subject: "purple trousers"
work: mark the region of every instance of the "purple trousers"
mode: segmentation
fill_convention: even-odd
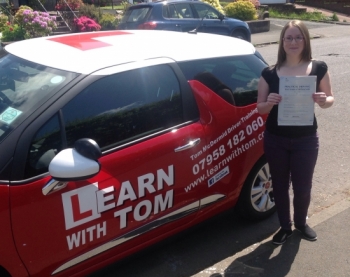
[[[293,192],[294,224],[301,226],[305,225],[308,210],[311,198],[312,178],[318,155],[319,141],[317,133],[313,135],[299,138],[288,138],[274,135],[265,130],[264,137],[264,149],[268,164],[269,164],[272,181],[274,197],[281,228],[286,229],[291,229],[292,222],[290,212],[290,202],[289,193],[290,183],[292,183]]]

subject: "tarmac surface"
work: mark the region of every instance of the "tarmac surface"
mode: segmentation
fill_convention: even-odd
[[[207,276],[214,277],[294,277],[350,277],[350,239],[349,235],[350,225],[350,197],[347,198],[319,212],[312,215],[307,222],[316,232],[318,236],[318,240],[313,243],[302,238],[300,232],[294,230],[293,236],[288,239],[286,243],[281,246],[276,246],[271,243],[272,235],[264,240],[249,247],[192,276],[197,277]],[[252,43],[258,47],[262,45],[278,43],[280,30],[252,35]],[[342,14],[336,13],[340,21],[334,24],[345,25],[346,32],[350,32],[350,17]],[[324,13],[327,16],[332,16],[333,12],[310,7],[306,7],[308,12],[317,11]],[[310,33],[314,39],[319,35]],[[298,7],[304,7],[306,6],[296,5]]]
[[[313,227],[318,236],[318,240],[313,242],[305,240],[298,231],[294,230],[293,235],[281,246],[276,246],[271,243],[272,236],[243,250],[240,252],[219,262],[191,277],[211,276],[209,277],[301,277],[350,277],[350,239],[348,233],[350,226],[350,198],[339,202],[332,206],[314,215],[308,219],[309,226]],[[209,275],[210,271],[214,273]]]
[[[269,44],[274,44],[278,43],[280,32],[285,24],[278,26],[277,27],[270,23],[270,31],[266,32],[257,33],[252,35],[251,41],[253,45],[257,46]],[[349,32],[350,26],[350,16],[342,14],[336,13],[338,17],[339,21],[330,21],[322,22],[328,25],[338,25],[344,26],[345,32]],[[322,9],[318,9],[313,7],[309,7],[295,4],[296,8],[306,8],[308,12],[322,12],[325,16],[330,17],[334,14],[334,12]],[[327,30],[324,30],[324,35],[328,36],[332,36],[332,29],[327,27]],[[317,33],[313,33],[310,31],[311,38],[317,38],[322,37]],[[270,19],[272,20],[276,21],[276,19]]]

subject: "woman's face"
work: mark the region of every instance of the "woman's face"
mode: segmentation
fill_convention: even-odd
[[[287,56],[291,56],[300,57],[305,45],[304,38],[299,28],[292,26],[287,29],[284,35],[283,40],[283,47],[285,51]]]

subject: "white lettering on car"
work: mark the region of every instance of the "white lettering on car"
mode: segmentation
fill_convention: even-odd
[[[95,238],[97,239],[101,237],[106,235],[106,223],[105,221],[100,224],[95,225],[72,234],[72,235],[66,237],[69,250],[71,250],[75,247],[79,247],[80,245],[84,245],[88,240],[88,242],[92,242]]]
[[[174,166],[169,164],[167,171],[162,169],[158,169],[155,174],[149,173],[137,177],[137,186],[133,186],[130,180],[122,182],[119,191],[113,186],[100,189],[97,182],[77,189],[62,193],[62,200],[64,212],[66,231],[101,217],[104,212],[114,209],[119,209],[114,212],[114,217],[120,220],[119,227],[121,229],[126,228],[129,216],[133,216],[133,221],[142,221],[148,218],[152,213],[157,214],[166,210],[173,206],[174,193],[173,189],[169,189],[163,192],[164,188],[174,186]],[[94,240],[106,235],[107,231],[106,222],[104,222],[102,227],[98,224],[88,228],[79,231],[67,236],[67,242],[69,250],[84,244],[88,241]],[[148,195],[154,194],[158,192],[152,199],[146,199],[134,205],[129,204],[132,202]],[[128,205],[125,207],[121,206]]]
[[[133,218],[137,221],[141,221],[149,217],[151,213],[153,207],[153,213],[156,214],[164,210],[173,206],[173,190],[168,190],[163,198],[163,194],[156,195],[153,202],[154,206],[150,200],[145,200],[137,204],[133,211],[132,206],[127,207],[121,210],[119,210],[114,213],[114,216],[120,220],[120,229],[127,227],[128,213],[132,212]],[[143,211],[143,214],[140,212]]]
[[[62,199],[64,211],[66,230],[67,230],[96,219],[100,217],[101,215],[98,210],[98,206],[96,197],[96,193],[98,190],[98,183],[94,183],[77,189],[63,193],[62,194]]]
[[[210,187],[229,174],[230,170],[230,164],[232,160],[253,147],[263,140],[264,121],[261,116],[253,116],[258,113],[256,107],[244,116],[240,118],[240,120],[226,129],[216,138],[212,140],[198,152],[190,156],[192,161],[197,160],[192,167],[192,172],[196,179],[185,188],[185,192],[189,192],[208,179],[208,187]],[[227,169],[225,166],[228,164]],[[251,139],[247,141],[250,137]]]

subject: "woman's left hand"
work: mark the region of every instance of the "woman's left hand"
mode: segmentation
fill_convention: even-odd
[[[312,96],[315,103],[316,103],[320,106],[324,106],[325,105],[327,100],[327,97],[326,93],[322,92],[314,92]]]

